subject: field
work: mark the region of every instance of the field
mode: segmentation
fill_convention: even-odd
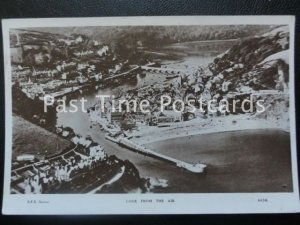
[[[21,154],[27,153],[28,154],[33,154],[37,156],[49,156],[54,155],[62,151],[68,147],[71,146],[71,142],[68,141],[26,120],[18,116],[13,115],[13,137],[12,144],[13,142],[12,151],[12,157],[14,158]]]

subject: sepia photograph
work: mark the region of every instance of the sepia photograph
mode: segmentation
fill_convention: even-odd
[[[115,17],[119,23],[77,23],[74,18],[55,26],[55,19],[33,20],[37,23],[22,22],[20,27],[8,20],[4,30],[5,65],[6,97],[6,114],[10,131],[6,133],[6,190],[4,194],[16,199],[20,196],[62,196],[86,194],[109,197],[115,194],[124,194],[127,204],[135,204],[136,197],[153,196],[144,200],[148,202],[161,201],[170,204],[177,201],[173,195],[160,199],[153,199],[158,194],[223,194],[288,193],[298,195],[295,149],[294,125],[293,48],[293,25],[289,19],[277,17],[266,20],[257,18],[253,23],[248,19],[231,22],[236,19],[225,21],[195,18],[181,21],[183,17],[176,17],[175,22],[160,22],[159,17],[149,19],[145,18],[135,24]],[[266,197],[258,201],[269,201]]]

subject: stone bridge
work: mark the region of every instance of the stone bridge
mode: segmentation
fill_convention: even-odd
[[[158,73],[171,74],[178,75],[182,75],[186,73],[187,73],[187,71],[178,69],[167,68],[155,67],[145,66],[141,66],[141,69],[149,72]]]

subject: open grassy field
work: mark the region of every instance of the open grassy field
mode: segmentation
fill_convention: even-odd
[[[33,154],[37,156],[49,156],[54,155],[62,151],[66,148],[72,145],[72,143],[34,124],[16,115],[13,115],[13,136],[12,157],[14,158],[21,154],[27,153],[29,154]]]

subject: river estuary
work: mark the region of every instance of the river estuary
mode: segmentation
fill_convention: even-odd
[[[91,125],[88,114],[79,110],[75,113],[58,113],[57,124],[73,128],[75,133],[85,136],[90,135],[94,141],[102,145],[107,153],[116,155],[119,159],[128,159],[137,167],[142,177],[154,177],[168,180],[168,188],[155,188],[154,192],[176,193],[191,192],[199,192],[203,193],[214,192],[279,192],[292,191],[291,163],[289,133],[277,130],[253,130],[204,134],[173,139],[148,144],[147,147],[159,152],[190,163],[196,163],[200,162],[208,165],[204,174],[194,174],[179,168],[169,163],[133,152],[105,139],[104,134],[97,125]],[[217,55],[222,53],[234,43],[210,43],[193,42],[167,46],[161,51],[170,51],[181,56],[181,60],[163,61],[163,67],[195,69],[199,66],[207,66]],[[121,90],[123,91],[163,81],[165,75],[161,74],[148,73],[144,76],[137,75],[136,82],[126,83],[114,88],[102,88],[91,94],[85,94],[80,97],[85,97],[88,101],[87,106],[94,104],[99,100],[95,98],[95,94],[113,94]]]

